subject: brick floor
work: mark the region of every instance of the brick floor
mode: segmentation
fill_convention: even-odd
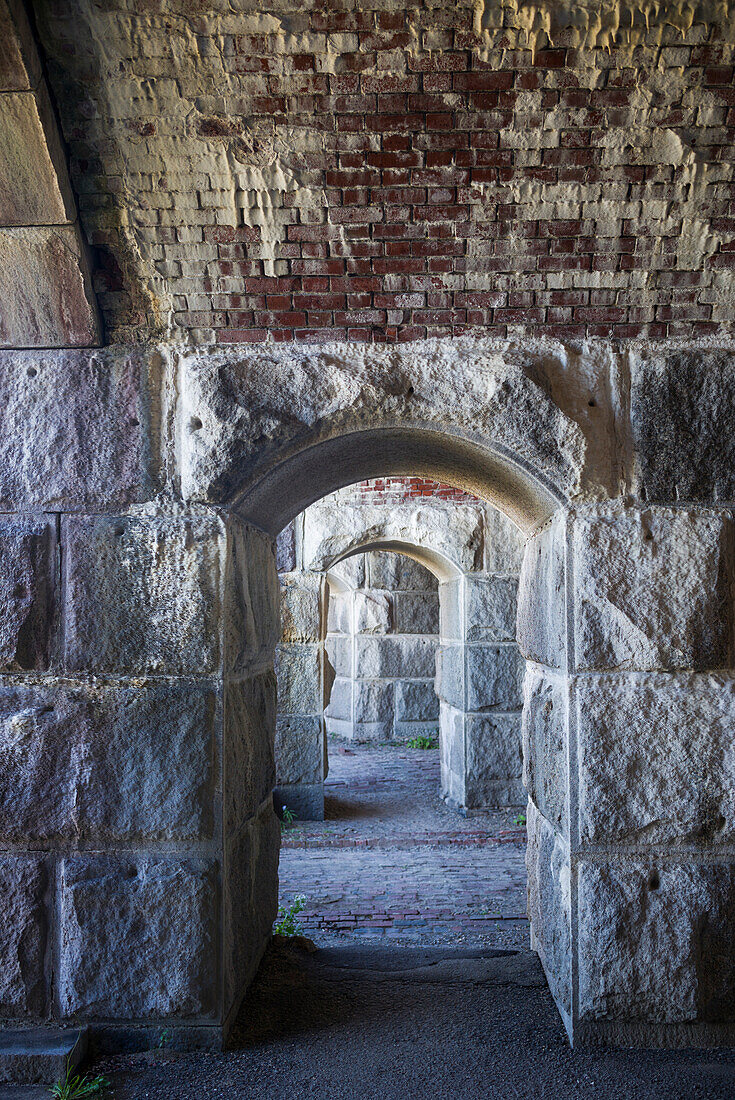
[[[460,816],[439,799],[439,752],[398,747],[347,746],[330,742],[330,773],[325,785],[326,821],[301,822],[284,829],[280,864],[281,904],[287,904],[300,892],[308,898],[301,920],[306,934],[317,940],[334,935],[387,936],[413,942],[465,942],[469,939],[502,939],[502,923],[509,922],[525,938],[526,920],[525,829],[515,826],[516,810]]]

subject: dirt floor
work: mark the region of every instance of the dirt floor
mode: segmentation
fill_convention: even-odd
[[[221,1054],[182,1054],[168,1050],[98,1060],[93,1070],[109,1075],[115,1100],[405,1100],[586,1100],[735,1100],[735,1052],[572,1051],[535,955],[529,950],[525,903],[524,836],[514,809],[462,818],[439,800],[437,753],[393,747],[361,748],[332,744],[325,823],[298,823],[284,830],[281,866],[281,899],[287,905],[298,892],[308,896],[302,917],[306,938],[274,939],[239,1016],[229,1051]],[[45,1090],[0,1090],[0,1100],[38,1100]]]

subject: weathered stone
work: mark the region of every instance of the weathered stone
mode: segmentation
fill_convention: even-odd
[[[531,926],[531,945],[538,953],[545,971],[551,991],[568,1024],[571,1012],[572,972],[571,887],[568,853],[562,840],[530,801],[527,810],[528,844],[526,854],[526,864],[528,875],[528,913]]]
[[[325,712],[330,718],[346,721],[352,721],[352,702],[353,682],[352,678],[345,678],[337,676],[334,681],[329,697],[328,705]]]
[[[9,512],[27,509],[71,510],[120,508],[147,498],[153,491],[148,447],[145,441],[148,367],[145,354],[137,349],[109,349],[97,352],[75,350],[0,353],[0,395],[3,411],[3,431],[0,435],[0,507]]]
[[[436,658],[435,691],[440,699],[460,711],[464,711],[465,707],[464,670],[464,645],[442,645],[436,649]]]
[[[88,1032],[86,1027],[80,1029],[47,1027],[10,1027],[0,1029],[0,1081],[14,1083],[7,1089],[0,1087],[0,1099],[5,1100],[45,1100],[49,1090],[34,1088],[25,1089],[22,1085],[52,1085],[75,1076],[74,1072],[86,1061],[88,1052]]]
[[[90,854],[68,858],[62,863],[60,889],[61,953],[59,979],[59,1001],[62,1017],[135,1019],[176,1017],[181,1018],[211,1017],[216,1008],[217,972],[211,961],[217,948],[215,921],[218,891],[216,866],[204,860],[181,858],[141,858]]]
[[[88,274],[78,225],[49,227],[26,227],[0,228],[0,299],[4,303],[0,318],[0,348],[88,347],[99,343],[101,336],[95,301]]]
[[[394,595],[395,621],[395,628],[397,633],[439,635],[439,603],[435,593],[409,593],[399,592]]]
[[[244,819],[252,815],[268,796],[275,782],[274,743],[276,724],[276,678],[272,670],[252,678],[227,683],[225,688],[224,721],[225,829],[230,832],[238,828]]]
[[[41,68],[31,29],[21,0],[0,0],[0,91],[25,90],[36,86],[41,76]]]
[[[635,677],[620,675],[576,678],[574,690],[577,715],[580,777],[579,794],[580,838],[596,843],[618,842],[652,844],[682,841],[729,843],[735,836],[735,748],[730,734],[735,724],[735,681],[726,676],[681,674],[676,676],[661,674]]]
[[[568,836],[567,794],[569,785],[567,755],[567,723],[566,680],[549,674],[537,666],[528,666],[526,671],[522,723],[523,745],[523,781],[529,796],[543,816],[559,831]]]
[[[399,678],[412,677],[431,677],[435,671],[435,644],[431,638],[409,635],[376,637],[367,635],[360,635],[355,638],[357,675],[362,679]]]
[[[356,592],[354,596],[354,620],[356,633],[373,634],[386,634],[391,631],[393,619],[393,601],[390,593],[371,589]]]
[[[484,571],[493,574],[517,576],[520,571],[524,556],[525,540],[523,533],[510,518],[496,508],[485,506],[483,519],[484,525]]]
[[[153,681],[143,684],[74,684],[62,681],[46,687],[19,682],[0,688],[0,837],[7,841],[35,841],[55,838],[190,840],[211,837],[213,827],[214,767],[219,721],[214,692],[206,683]]]
[[[372,470],[379,461],[386,473],[402,472],[409,458],[430,477],[456,481],[457,469],[472,469],[476,488],[502,504],[521,522],[537,522],[554,507],[547,487],[507,461],[492,445],[524,457],[525,462],[562,493],[573,496],[583,483],[585,433],[551,399],[541,355],[506,356],[504,343],[458,337],[451,341],[431,340],[404,345],[357,344],[312,346],[308,355],[287,344],[227,349],[205,355],[190,351],[181,355],[182,416],[185,423],[195,418],[201,428],[184,436],[182,454],[182,490],[186,499],[227,500],[241,489],[246,476],[273,471],[266,491],[243,498],[244,515],[276,531],[316,498],[370,474],[365,464],[366,430],[407,421],[401,434],[370,440]],[[296,477],[290,463],[283,460],[288,450],[306,441],[326,444],[310,456],[310,475]],[[465,438],[486,440],[483,468],[471,445],[458,439],[461,432]],[[337,423],[341,437],[339,455],[326,441]],[[454,437],[436,440],[450,419]],[[297,459],[302,476],[305,457]],[[478,470],[488,478],[481,487]]]
[[[305,524],[303,553],[305,567],[317,571],[328,569],[334,560],[351,550],[380,543],[405,546],[408,551],[444,562],[451,561],[458,569],[468,570],[481,567],[483,544],[483,510],[478,506],[427,502],[392,508],[381,505],[353,504],[347,501],[335,508],[333,504],[323,503],[310,506]],[[370,585],[392,590],[403,589],[431,590],[436,586],[423,575],[429,572],[417,562],[413,563],[402,554],[376,555],[369,557]]]
[[[277,536],[276,545],[276,566],[279,573],[291,572],[296,569],[295,527],[293,523],[289,523]]]
[[[438,579],[426,567],[404,554],[384,552],[371,552],[365,555],[370,585],[379,588],[397,591],[433,592],[438,589]],[[421,538],[418,531],[416,537]]]
[[[19,92],[0,95],[0,226],[59,225],[75,219],[73,200],[67,179],[66,166],[43,84],[38,92]]]
[[[42,858],[6,854],[0,857],[0,890],[3,900],[3,918],[0,922],[0,1015],[8,1017],[42,1016],[48,1006],[49,984],[46,975],[47,916],[44,898],[47,887],[47,872]]]
[[[522,770],[521,714],[506,714],[478,715],[466,715],[465,724],[466,752],[466,781],[468,786],[472,785],[476,798],[483,789],[498,780],[520,779]]]
[[[442,640],[463,640],[464,634],[464,623],[462,603],[463,580],[459,578],[441,584],[439,591],[440,618],[440,632]]]
[[[324,776],[324,739],[323,722],[321,717],[279,716],[276,725],[275,753],[277,764],[276,782],[279,788],[289,784],[309,784],[322,783]]]
[[[439,716],[439,700],[435,691],[433,681],[407,680],[398,680],[395,684],[395,706],[396,718],[401,721],[424,722],[437,721]]]
[[[733,527],[730,518],[719,513],[660,508],[632,509],[614,508],[591,516],[579,515],[574,522],[575,584],[575,656],[578,670],[595,669],[718,668],[728,666],[732,636],[731,576],[733,568]]]
[[[278,885],[278,863],[280,844],[280,827],[269,798],[253,820],[225,845],[225,871],[223,891],[224,927],[223,936],[225,1012],[241,999],[254,975],[270,936],[277,911]]]
[[[394,686],[392,682],[377,682],[358,680],[354,681],[353,712],[355,723],[381,723],[389,727],[392,725],[394,710]]]
[[[323,821],[325,816],[324,782],[321,780],[316,783],[283,784],[276,787],[273,792],[273,802],[279,812],[288,809],[294,816],[296,820],[312,820]]]
[[[227,561],[225,575],[224,614],[224,662],[226,670],[235,674],[251,673],[272,666],[274,649],[280,635],[280,588],[276,569],[274,540],[262,532],[244,523],[236,516],[230,515],[227,520]]]
[[[0,519],[0,605],[3,609],[0,625],[0,668],[4,671],[48,669],[51,658],[51,638],[55,607],[57,553],[55,525],[51,517],[10,516]]]
[[[553,668],[564,668],[566,661],[566,612],[565,585],[566,531],[564,518],[556,515],[549,525],[528,541],[518,584],[517,639],[521,651],[526,658]]]
[[[731,1020],[735,1014],[735,976],[729,962],[735,950],[735,927],[732,916],[735,900],[735,869],[730,862],[696,863],[656,858],[626,858],[617,863],[580,864],[578,875],[579,924],[581,937],[579,952],[579,1014],[582,1019],[649,1021],[657,1023],[708,1022]]]
[[[468,576],[465,581],[466,602],[465,606],[466,626],[466,640],[471,641],[498,641],[515,640],[518,580],[514,577],[482,577]]]
[[[340,560],[329,568],[329,576],[334,576],[343,581],[348,588],[353,589],[364,586],[366,577],[366,554],[356,554]]]
[[[352,641],[350,637],[345,635],[329,634],[326,639],[325,646],[326,654],[336,676],[347,676],[351,675],[352,657]]]
[[[469,711],[479,711],[491,708],[503,711],[521,710],[523,700],[523,684],[525,665],[516,645],[512,643],[493,645],[479,643],[465,647],[466,661],[466,706]]]
[[[220,668],[222,623],[221,594],[225,540],[223,526],[218,519],[170,519],[97,516],[86,518],[66,518],[62,524],[65,572],[65,662],[67,669],[128,673],[207,674]]]
[[[280,714],[289,715],[311,715],[320,714],[323,708],[321,681],[321,647],[317,644],[289,644],[278,646],[276,652],[276,670],[278,685],[278,709]]]
[[[637,350],[630,358],[631,385],[630,410],[637,495],[649,501],[673,502],[679,500],[727,500],[735,497],[735,436],[721,427],[731,421],[735,407],[735,357],[732,350],[696,348],[669,349],[664,346],[648,346]]]
[[[466,798],[465,785],[465,759],[464,714],[442,700],[440,706],[440,739],[441,789],[442,796],[456,807],[464,807]]]
[[[332,633],[350,634],[352,630],[353,614],[353,593],[331,593],[329,601],[327,624],[327,630]]]
[[[282,574],[280,578],[281,590],[281,641],[286,642],[298,642],[319,641],[321,637],[322,603],[322,581],[320,575],[297,572],[290,574]]]

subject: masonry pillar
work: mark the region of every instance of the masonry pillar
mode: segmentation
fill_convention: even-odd
[[[325,651],[326,580],[323,576],[305,571],[294,571],[281,576],[281,641],[277,649],[278,713],[276,728],[276,760],[277,770],[275,798],[279,808],[287,808],[300,820],[321,820],[324,816],[324,785],[326,756],[324,709],[332,678]]]
[[[735,705],[731,670],[733,530],[729,512],[713,508],[605,506],[584,508],[553,524],[529,544],[520,627],[523,648],[534,661],[527,675],[524,725],[529,806],[529,906],[533,939],[574,1042],[672,1046],[719,1044],[732,1041],[735,987],[730,960],[734,946],[735,869],[732,856]],[[564,592],[572,632],[565,637]]]
[[[279,831],[272,806],[275,681],[273,666],[278,590],[272,540],[232,515],[199,510],[196,515],[16,515],[0,521],[0,554],[4,605],[10,609],[2,628],[3,675],[0,684],[0,842],[0,873],[9,907],[0,937],[0,1003],[5,1016],[92,1024],[102,1040],[150,1046],[164,1024],[178,1045],[219,1047],[262,954],[275,912]]]

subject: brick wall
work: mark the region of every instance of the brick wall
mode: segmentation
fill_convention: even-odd
[[[450,485],[439,483],[426,478],[412,476],[410,477],[386,477],[366,480],[323,499],[348,500],[357,503],[401,503],[414,499],[430,498],[468,503],[479,502],[473,495]]]
[[[735,285],[735,196],[732,185],[735,124],[731,3],[720,4],[720,22],[707,21],[707,4],[618,5],[604,27],[588,0],[576,4],[576,30],[566,5],[522,0],[487,0],[484,11],[467,2],[412,6],[377,0],[360,11],[352,0],[298,6],[269,2],[256,13],[167,1],[141,6],[130,0],[61,0],[39,11],[39,27],[58,101],[82,217],[98,255],[97,289],[109,331],[116,338],[145,338],[153,333],[195,343],[306,340],[396,341],[481,330],[503,336],[524,327],[560,337],[701,336],[729,321]]]

